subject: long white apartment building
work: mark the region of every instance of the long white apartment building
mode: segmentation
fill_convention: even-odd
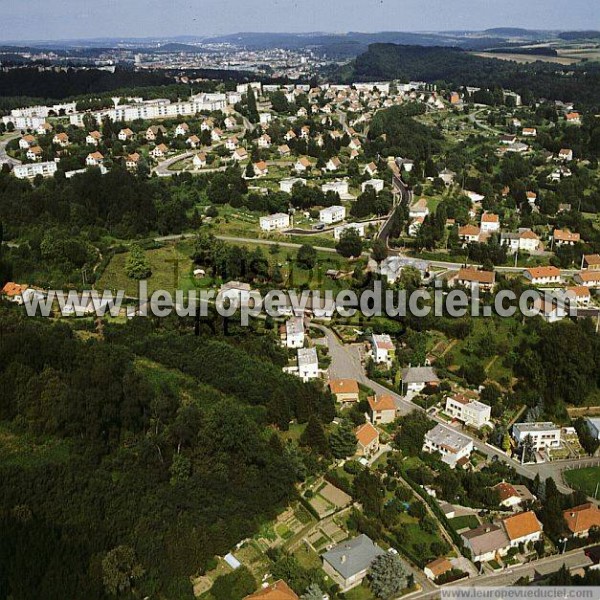
[[[70,116],[70,124],[82,127],[84,114],[91,114],[99,124],[105,117],[109,117],[113,122],[118,121],[129,122],[141,119],[148,120],[184,116],[192,116],[198,113],[222,110],[227,106],[227,96],[223,94],[202,94],[192,96],[188,101],[172,102],[167,99],[148,100],[137,103],[117,106],[110,109],[105,109],[88,113],[77,113]]]
[[[19,179],[32,179],[39,175],[43,177],[53,177],[57,170],[57,164],[52,161],[47,162],[41,162],[15,165],[13,172],[14,176]]]
[[[336,205],[329,207],[325,208],[319,211],[319,221],[326,224],[330,224],[342,221],[344,220],[346,215],[346,211],[345,207]]]

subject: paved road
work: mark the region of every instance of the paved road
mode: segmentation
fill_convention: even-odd
[[[365,373],[361,358],[364,348],[361,344],[344,345],[331,329],[315,324],[311,325],[323,332],[327,339],[331,361],[329,372],[331,378],[349,378],[354,379],[370,387],[378,394],[388,394],[394,398],[399,414],[404,415],[416,410],[423,411],[420,407],[375,381],[369,379]],[[522,465],[519,461],[505,455],[501,450],[489,445],[461,430],[460,432],[471,437],[475,448],[490,459],[496,458],[509,465],[515,469],[517,473],[529,479],[534,479],[539,472],[541,478],[553,477],[559,490],[564,493],[569,493],[573,492],[563,481],[561,472],[578,464],[597,464],[599,459],[582,459],[578,461],[559,461],[534,465]],[[430,415],[430,419],[447,426],[447,422],[435,415]]]
[[[9,142],[14,139],[20,137],[19,132],[14,134],[6,137],[4,140],[0,141],[0,165],[6,163],[13,167],[16,165],[20,164],[22,162],[10,156],[6,153],[6,147]]]
[[[520,577],[527,577],[532,580],[540,575],[546,575],[557,571],[565,564],[570,570],[588,566],[592,564],[591,560],[587,557],[582,549],[577,549],[561,555],[555,555],[523,565],[517,566],[492,574],[479,576],[475,578],[456,582],[444,586],[444,588],[453,587],[501,587],[513,585]],[[419,598],[419,600],[427,600],[439,597],[440,593],[438,589],[434,592],[422,592],[409,596],[413,598]]]

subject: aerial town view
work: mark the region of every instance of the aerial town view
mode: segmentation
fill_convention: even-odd
[[[600,598],[600,4],[595,0],[454,0],[329,0],[214,0],[30,1],[5,0],[0,11],[0,600],[452,600],[488,598]]]

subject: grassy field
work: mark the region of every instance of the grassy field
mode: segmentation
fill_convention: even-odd
[[[475,515],[464,515],[464,516],[453,518],[449,520],[450,525],[456,530],[461,530],[467,528],[473,529],[479,526],[479,521]]]
[[[48,437],[45,441],[35,440],[27,434],[15,433],[8,425],[0,424],[0,459],[4,466],[16,466],[22,469],[35,468],[45,465],[64,463],[70,459],[70,450],[68,441]]]
[[[591,467],[587,468],[569,470],[564,472],[564,478],[569,485],[574,488],[582,491],[588,495],[593,497],[597,487],[600,483],[600,467]]]
[[[148,293],[152,294],[155,290],[165,290],[173,293],[177,288],[186,290],[194,287],[192,276],[192,261],[187,250],[187,246],[180,244],[173,244],[157,249],[147,250],[145,254],[153,273],[148,280]],[[138,297],[138,283],[126,275],[125,268],[128,253],[121,253],[114,256],[96,284],[96,290],[124,290],[127,296]],[[174,265],[173,261],[178,261],[179,281],[175,282]]]

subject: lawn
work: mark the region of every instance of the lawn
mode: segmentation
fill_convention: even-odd
[[[450,519],[449,520],[450,525],[457,531],[468,528],[473,529],[479,526],[479,521],[475,515],[466,515]]]
[[[14,432],[9,425],[0,424],[0,459],[4,466],[15,466],[21,469],[36,468],[43,466],[68,462],[70,458],[70,445],[67,441],[49,437],[42,440],[34,438],[28,434]]]
[[[145,255],[151,268],[152,273],[148,280],[148,295],[158,290],[165,290],[172,293],[177,289],[190,289],[194,287],[192,276],[192,261],[184,246],[178,243],[169,245],[159,248],[145,251]],[[124,290],[127,296],[137,297],[139,295],[138,282],[128,277],[125,272],[125,266],[129,253],[115,254],[97,282],[96,289],[101,290]],[[176,264],[178,269],[178,282],[176,282],[175,271]]]
[[[589,496],[594,496],[597,487],[600,487],[600,466],[596,467],[568,470],[563,473],[564,478],[569,485],[575,489],[581,490]]]

